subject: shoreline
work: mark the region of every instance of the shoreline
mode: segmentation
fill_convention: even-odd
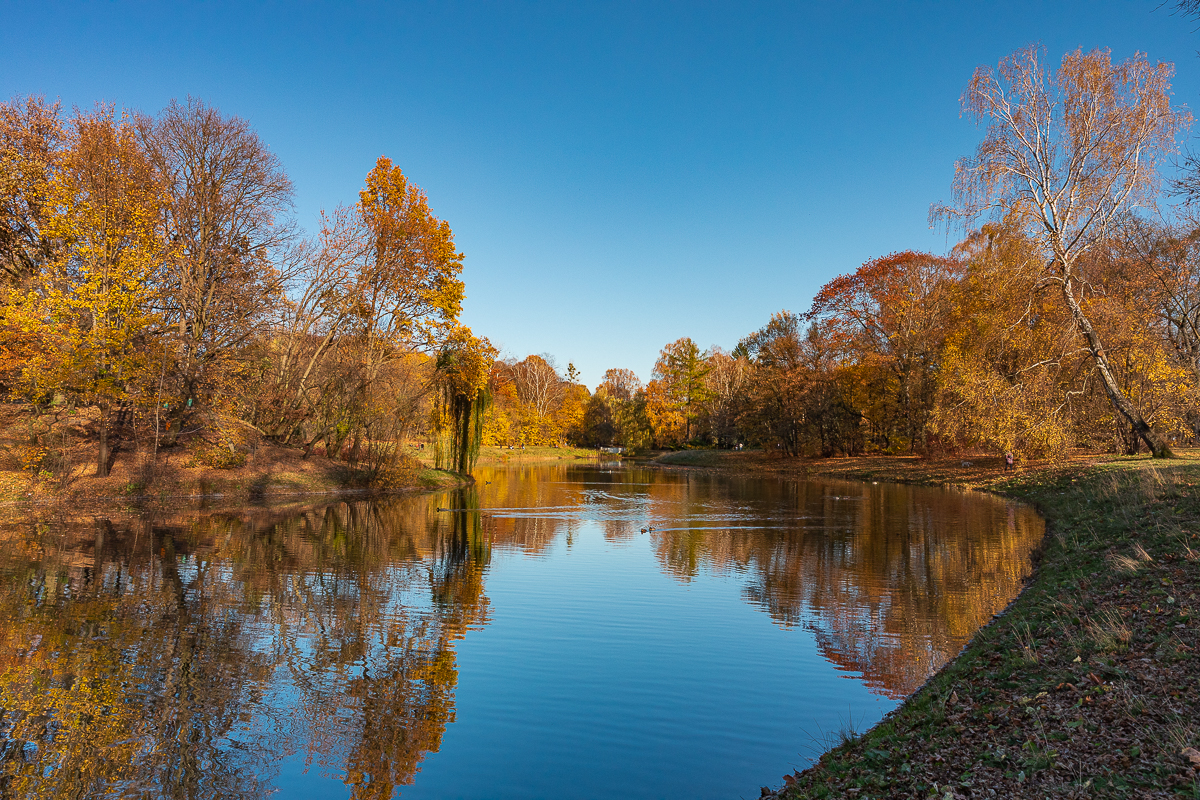
[[[926,797],[1200,797],[1200,533],[1200,453],[1191,450],[1172,460],[1079,453],[1060,464],[1027,464],[1006,475],[999,457],[923,459],[903,456],[788,461],[750,452],[682,451],[639,462],[657,468],[794,479],[836,478],[969,488],[1028,503],[1046,519],[1046,535],[1031,557],[1031,573],[1022,590],[969,640],[965,648],[870,730],[843,729],[817,761],[761,788],[762,797],[784,799]]]

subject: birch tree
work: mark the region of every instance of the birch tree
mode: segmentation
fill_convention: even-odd
[[[954,206],[934,207],[934,216],[972,224],[983,214],[998,218],[1011,214],[1036,242],[1040,252],[1038,288],[1051,287],[1057,291],[1087,349],[1110,402],[1157,457],[1171,457],[1169,444],[1122,391],[1100,335],[1083,306],[1091,287],[1080,258],[1104,240],[1122,215],[1137,207],[1152,204],[1157,189],[1159,164],[1177,150],[1176,137],[1191,121],[1187,114],[1171,106],[1170,81],[1174,67],[1166,63],[1151,64],[1142,53],[1115,65],[1108,50],[1076,51],[1066,54],[1056,72],[1048,72],[1041,47],[1029,46],[1000,61],[998,69],[979,66],[962,97],[963,112],[987,128],[974,156],[958,161],[953,188]]]

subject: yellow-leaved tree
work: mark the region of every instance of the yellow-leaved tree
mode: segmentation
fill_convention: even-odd
[[[98,409],[96,475],[106,477],[111,465],[110,435],[116,416],[129,417],[138,403],[152,400],[145,387],[151,386],[160,319],[156,309],[155,276],[162,263],[164,247],[157,229],[162,195],[153,170],[142,149],[130,120],[108,107],[75,117],[61,168],[47,188],[46,234],[58,243],[54,256],[24,289],[15,290],[5,307],[9,325],[20,330],[27,352],[17,390],[33,401],[55,398]]]
[[[475,337],[468,327],[460,326],[450,333],[437,360],[438,381],[442,390],[434,403],[432,425],[435,432],[435,455],[437,466],[464,474],[474,468],[483,436],[485,413],[491,399],[488,390],[489,379],[497,352],[486,337]]]

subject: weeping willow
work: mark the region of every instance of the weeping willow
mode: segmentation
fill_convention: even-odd
[[[485,414],[492,399],[488,386],[488,376],[495,351],[486,339],[476,338],[466,328],[459,328],[450,339],[436,361],[440,390],[434,403],[432,425],[434,432],[435,462],[438,468],[451,470],[463,474],[469,473],[474,467],[479,454]]]
[[[455,391],[455,387],[446,384],[434,404],[435,459],[436,467],[466,474],[474,468],[479,454],[485,414],[491,402],[490,392],[486,388],[475,391],[473,396]]]

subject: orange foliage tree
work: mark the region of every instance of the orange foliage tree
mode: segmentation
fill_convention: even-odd
[[[821,321],[830,346],[840,351],[843,359],[855,361],[858,375],[855,399],[868,425],[870,437],[881,450],[923,450],[936,390],[938,360],[946,334],[951,288],[962,269],[958,260],[907,250],[869,261],[852,274],[839,276],[819,290],[805,319]]]

